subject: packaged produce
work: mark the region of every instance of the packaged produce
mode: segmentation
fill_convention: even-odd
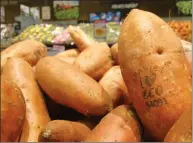
[[[6,49],[1,52],[1,70],[5,64],[10,57],[19,57],[27,61],[30,65],[35,66],[38,61],[38,60],[47,55],[47,49],[44,44],[41,43],[34,40],[24,40],[26,41],[19,42],[12,45]]]
[[[8,59],[7,63],[5,64],[4,69],[2,75],[6,77],[7,77],[8,80],[13,81],[16,83],[21,90],[23,94],[25,100],[26,106],[26,116],[24,125],[22,133],[20,138],[20,142],[36,142],[38,141],[38,137],[42,129],[50,120],[49,114],[47,110],[43,96],[39,87],[36,81],[35,75],[33,70],[32,68],[27,62],[20,58],[16,57],[13,57]]]
[[[22,41],[27,39],[31,39],[41,42],[45,44],[51,44],[53,39],[55,38],[55,36],[64,32],[64,28],[62,27],[55,26],[50,24],[43,24],[39,25],[32,25],[28,27],[19,35],[13,39],[13,43],[15,43],[19,41]]]
[[[61,44],[68,43],[70,35],[69,34],[67,30],[66,29],[63,33],[59,34],[55,35],[57,36],[52,40],[53,45],[54,43]]]
[[[106,36],[107,41],[106,42],[110,44],[113,44],[117,42],[120,30],[120,24],[118,23],[112,22],[110,22],[106,24],[107,30],[107,38]]]
[[[1,136],[0,141],[3,142],[17,142],[20,135],[21,134],[25,119],[26,111],[26,107],[24,99],[23,100],[23,95],[21,91],[17,85],[12,81],[8,79],[4,76],[1,76]]]
[[[120,66],[122,71],[123,78],[129,91],[133,106],[135,107],[137,113],[140,118],[143,125],[154,138],[155,141],[163,141],[167,133],[186,108],[192,103],[192,81],[188,62],[186,59],[180,40],[169,26],[160,18],[152,13],[135,9],[129,13],[122,26],[118,43],[119,49]]]

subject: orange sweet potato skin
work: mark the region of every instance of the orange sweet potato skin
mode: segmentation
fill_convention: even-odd
[[[26,103],[26,116],[24,125],[22,133],[20,138],[20,142],[36,142],[38,141],[38,137],[41,130],[50,120],[50,119],[44,100],[43,96],[38,85],[36,81],[35,76],[33,69],[27,62],[20,58],[16,57],[13,57],[8,59],[7,63],[5,64],[4,69],[2,73],[2,75],[6,76],[8,79],[13,81],[18,85],[22,92]]]
[[[131,110],[129,106],[125,105],[120,105],[122,106],[119,106],[106,115],[100,122],[92,131],[87,137],[84,142],[137,142],[141,141],[141,131],[140,126],[133,111]]]
[[[111,57],[110,49],[106,43],[96,43],[92,45],[92,47],[86,49],[80,53],[80,54],[75,61],[74,64],[77,67],[82,71],[91,77],[98,81],[99,80],[100,80],[106,71],[113,66],[112,55]]]
[[[3,142],[16,142],[19,137],[22,131],[22,128],[24,124],[25,119],[26,107],[21,90],[19,88],[16,84],[7,79],[6,77],[2,76],[1,77],[1,136],[0,141]]]
[[[80,53],[80,51],[76,49],[70,49],[59,53],[54,56],[58,57],[77,57]]]
[[[186,57],[190,66],[190,69],[192,75],[192,43],[182,40],[180,40],[184,50],[185,54]]]
[[[192,107],[191,107],[184,111],[184,112],[173,126],[167,134],[164,140],[164,142],[192,142]]]
[[[61,52],[54,56],[65,62],[71,64],[73,64],[77,57],[80,53],[79,50],[75,49],[69,49],[71,50],[67,50],[63,52]]]
[[[54,120],[50,122],[49,122],[41,132],[39,136],[39,142],[78,142],[83,141],[86,137],[91,131],[87,126],[82,123],[78,122],[74,122],[63,120]]]
[[[120,64],[118,54],[118,43],[117,43],[113,45],[110,50],[111,50],[111,54],[114,60],[116,65],[119,65]]]
[[[119,49],[120,65],[123,77],[131,97],[132,102],[144,126],[156,141],[163,141],[165,136],[169,130],[182,113],[192,101],[192,95],[191,78],[189,70],[189,66],[179,39],[172,30],[165,22],[155,15],[151,13],[135,9],[131,11],[125,20],[122,26],[118,44],[119,44]]]
[[[57,56],[55,57],[69,64],[73,65],[75,60],[76,60],[76,57],[67,57]]]
[[[91,115],[96,116],[105,114],[112,109],[112,101],[110,100],[109,99],[108,95],[104,89],[93,79],[81,71],[77,68],[60,60],[55,57],[46,57],[42,59],[41,59],[36,66],[36,77],[38,82],[42,88],[47,94],[51,99],[60,104],[65,105],[72,108],[81,113],[87,115]]]
[[[1,70],[7,61],[9,57],[19,57],[25,60],[32,66],[36,65],[36,64],[41,58],[46,56],[47,54],[47,50],[45,46],[41,43],[34,40],[24,40],[26,41],[19,42],[12,45],[6,49],[1,52]]]
[[[99,83],[106,91],[111,99],[112,99],[114,106],[118,106],[116,105],[121,101],[119,100],[126,99],[128,98],[128,93],[127,88],[125,84],[121,73],[120,66],[114,66],[108,70],[104,75],[99,82]],[[128,100],[129,102],[129,99]]]

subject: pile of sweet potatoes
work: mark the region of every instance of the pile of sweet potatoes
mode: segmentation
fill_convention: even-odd
[[[27,142],[139,142],[143,141],[192,142],[192,115],[190,107],[192,103],[191,62],[190,54],[187,56],[184,45],[168,25],[160,18],[152,13],[136,9],[129,13],[122,26],[118,42],[110,48],[106,43],[102,43],[87,39],[86,33],[75,27],[69,26],[69,32],[78,48],[65,51],[54,56],[47,56],[46,46],[36,41],[29,40],[14,44],[1,53],[1,142],[8,142],[14,141]]]

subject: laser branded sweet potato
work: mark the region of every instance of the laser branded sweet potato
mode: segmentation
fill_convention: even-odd
[[[149,133],[154,137],[155,141],[163,141],[166,134],[187,107],[191,104],[192,98],[191,94],[192,92],[191,75],[189,69],[189,65],[180,41],[176,35],[164,20],[153,14],[145,11],[134,9],[129,13],[122,26],[118,42],[119,48],[120,65],[123,77],[131,97],[132,102],[140,118],[142,123]]]

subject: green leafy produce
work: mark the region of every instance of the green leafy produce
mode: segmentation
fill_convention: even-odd
[[[77,19],[79,16],[79,8],[77,7],[73,7],[73,8],[65,10],[59,10],[59,12],[57,8],[54,8],[55,17],[58,19]]]
[[[185,15],[192,15],[192,1],[178,1],[176,4],[177,7],[180,12]]]

